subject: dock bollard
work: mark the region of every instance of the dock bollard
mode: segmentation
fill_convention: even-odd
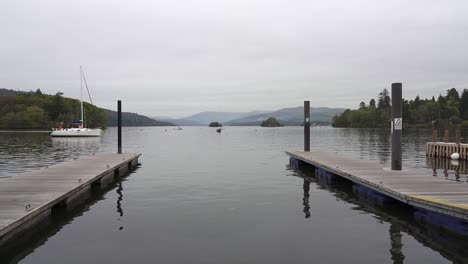
[[[402,83],[392,83],[391,100],[392,98],[392,107],[391,111],[392,115],[392,136],[391,170],[402,170],[402,151],[401,147],[402,137],[402,128],[403,124],[402,113]]]
[[[310,101],[304,101],[304,151],[308,152],[309,150],[310,152]]]
[[[118,100],[117,104],[118,108],[117,118],[118,134],[118,154],[122,154],[122,123],[121,100]]]

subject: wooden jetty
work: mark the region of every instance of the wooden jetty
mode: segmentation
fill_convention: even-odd
[[[382,165],[372,161],[364,160],[356,160],[345,157],[336,153],[318,151],[304,152],[285,152],[294,160],[304,162],[325,170],[380,193],[412,206],[448,215],[468,221],[468,185],[463,183],[445,180],[445,179],[428,175],[426,171],[418,169],[400,170],[396,170],[384,169]]]
[[[460,157],[460,159],[467,160],[468,160],[468,144],[463,144],[439,142],[428,142],[427,145],[426,151],[426,155],[430,157],[439,157],[450,158],[453,153],[459,153]]]
[[[456,130],[455,142],[449,142],[449,130],[445,130],[444,137],[444,141],[438,141],[438,131],[433,129],[433,136],[432,142],[428,142],[426,145],[426,156],[431,157],[435,157],[450,158],[453,153],[459,153],[460,157],[459,158],[463,160],[468,160],[468,144],[461,143],[461,133],[460,128]]]
[[[138,165],[138,159],[141,154],[125,153],[127,154],[97,154],[61,163],[0,180],[0,248],[12,246],[15,240],[30,232],[40,224],[48,221],[55,209],[71,209],[91,193],[91,189],[105,186],[116,178],[127,174],[130,170]]]

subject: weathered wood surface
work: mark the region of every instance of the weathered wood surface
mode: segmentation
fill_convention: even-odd
[[[356,160],[345,157],[336,153],[316,151],[310,152],[286,152],[289,156],[321,168],[386,195],[408,204],[418,207],[468,220],[468,184],[459,182],[451,181],[430,175],[425,170],[412,169],[400,171],[392,171],[375,162],[366,160]]]
[[[90,184],[103,182],[113,178],[115,174],[123,174],[128,172],[129,168],[134,167],[138,164],[139,154],[128,154],[98,154],[60,163],[52,166],[35,170],[19,175],[0,179],[0,245],[40,220],[49,217],[52,209],[56,205],[60,203],[70,203],[74,200],[80,199],[80,195],[92,189]]]

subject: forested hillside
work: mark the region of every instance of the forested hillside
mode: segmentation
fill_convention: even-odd
[[[436,126],[445,127],[451,125],[459,125],[468,126],[468,90],[464,89],[461,94],[454,88],[447,90],[445,96],[439,95],[437,99],[434,96],[430,99],[422,99],[418,96],[413,100],[407,100],[403,99],[402,106],[404,125],[412,127],[431,127]],[[368,104],[362,101],[359,105],[359,109],[355,110],[348,109],[340,115],[336,115],[333,119],[333,127],[389,127],[391,115],[391,99],[388,92],[385,88],[378,96],[377,102],[372,98]]]
[[[74,99],[63,97],[63,93],[59,92],[54,95],[47,95],[42,93],[39,89],[35,92],[22,92],[4,89],[0,89],[0,129],[50,129],[53,127],[57,127],[60,122],[67,122],[80,120],[80,101]],[[103,128],[107,126],[106,116],[103,110],[91,104],[84,103],[86,126],[92,128],[99,127]]]
[[[143,115],[140,115],[135,113],[123,112],[122,115],[122,126],[174,126],[174,124],[167,122],[158,121]],[[112,127],[113,126],[117,126],[117,112],[115,111],[104,109],[106,113],[107,118],[108,122],[108,126]]]

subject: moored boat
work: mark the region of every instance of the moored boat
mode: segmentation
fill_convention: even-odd
[[[83,79],[85,82],[87,90],[89,95],[89,90],[87,86],[83,71],[80,65],[80,77],[81,99],[80,97],[81,105],[81,119],[77,122],[72,123],[72,127],[62,128],[62,124],[57,128],[52,129],[51,137],[100,137],[103,131],[99,128],[86,128],[84,125],[84,120],[83,94]],[[92,104],[91,97],[90,99]]]

